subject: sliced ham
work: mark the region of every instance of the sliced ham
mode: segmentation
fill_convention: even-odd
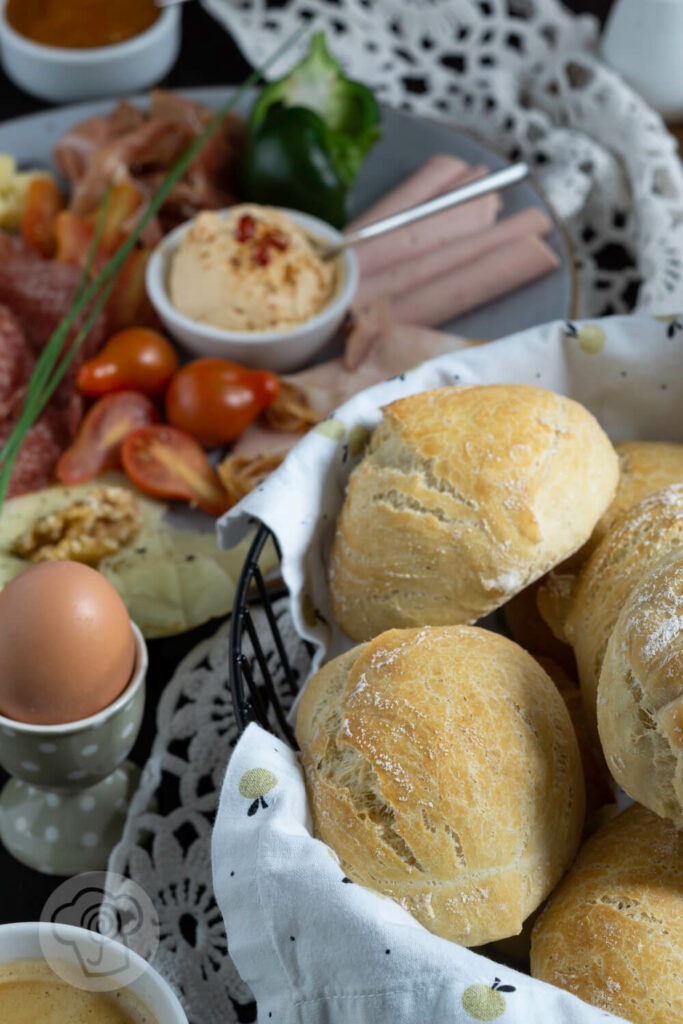
[[[373,320],[375,332],[370,339],[363,361],[354,369],[349,369],[341,357],[284,377],[305,395],[311,408],[323,418],[355,394],[394,375],[405,372],[422,361],[471,345],[464,338],[406,324],[400,324],[390,321],[385,307]],[[276,454],[288,450],[301,438],[302,434],[287,434],[269,430],[260,423],[255,423],[235,443],[231,454],[252,457]]]
[[[544,236],[552,230],[552,222],[539,208],[531,208],[499,221],[479,233],[459,238],[436,249],[430,250],[417,259],[409,259],[396,263],[377,273],[363,276],[354,301],[354,308],[359,311],[381,298],[402,293],[464,265],[493,250],[511,241],[530,235]]]
[[[494,223],[501,206],[500,197],[496,194],[489,194],[389,233],[356,246],[361,278],[382,271],[393,264],[406,260],[416,260],[430,250],[446,245],[456,239],[486,230]]]
[[[302,433],[288,433],[275,431],[256,421],[240,436],[231,449],[231,454],[246,457],[258,457],[284,453],[294,446],[301,437]]]
[[[404,210],[436,196],[456,186],[469,170],[468,165],[458,158],[443,154],[438,154],[432,157],[415,172],[370,207],[347,226],[346,231],[354,231],[367,224]]]
[[[396,321],[431,326],[440,324],[531,282],[558,267],[560,262],[554,252],[537,236],[529,236],[506,243],[466,265],[392,298],[391,309],[392,316]]]

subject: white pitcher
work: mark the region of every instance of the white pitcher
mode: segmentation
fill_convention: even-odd
[[[604,60],[616,70],[669,122],[683,121],[683,0],[616,0],[608,18],[603,37],[602,48]]]

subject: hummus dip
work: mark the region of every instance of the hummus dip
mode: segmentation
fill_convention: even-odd
[[[179,312],[190,319],[223,329],[238,331],[259,331],[284,329],[310,319],[329,303],[337,289],[337,264],[323,261],[318,255],[308,235],[292,218],[280,210],[253,204],[242,204],[231,208],[227,215],[214,212],[201,212],[185,232],[172,258],[169,277],[169,297]]]

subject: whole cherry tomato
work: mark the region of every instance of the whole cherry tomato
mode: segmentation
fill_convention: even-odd
[[[90,397],[95,397],[115,391],[134,390],[153,397],[161,396],[179,365],[179,359],[173,346],[162,334],[150,329],[133,327],[120,331],[112,336],[98,355],[81,365],[77,377],[77,386],[82,393]]]
[[[144,492],[155,497],[187,500],[212,515],[221,515],[229,505],[227,495],[198,442],[186,433],[173,427],[162,424],[141,427],[129,434],[124,441],[121,454],[123,467],[130,480]]]
[[[150,399],[143,394],[129,391],[105,396],[93,405],[85,416],[73,445],[62,455],[57,465],[56,475],[61,482],[68,485],[82,483],[109,469],[121,466],[121,447],[125,437],[135,429],[158,421],[160,417],[157,409]]]
[[[175,374],[168,388],[165,401],[166,417],[171,424],[186,431],[202,443],[213,446],[227,444],[235,440],[277,396],[280,388],[279,377],[267,371],[253,371],[221,358],[202,358],[188,363]]]

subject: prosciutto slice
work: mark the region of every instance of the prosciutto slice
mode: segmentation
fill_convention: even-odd
[[[85,215],[99,207],[111,182],[131,181],[135,184],[145,198],[150,197],[172,165],[192,141],[201,133],[214,113],[207,108],[161,89],[151,93],[149,112],[142,111],[124,100],[109,116],[89,119],[75,126],[57,144],[54,154],[56,163],[72,186],[70,206],[77,213]],[[158,240],[162,233],[203,209],[230,205],[235,199],[238,168],[244,144],[244,124],[238,117],[228,115],[171,192],[160,212],[158,226],[151,228],[151,242]]]

